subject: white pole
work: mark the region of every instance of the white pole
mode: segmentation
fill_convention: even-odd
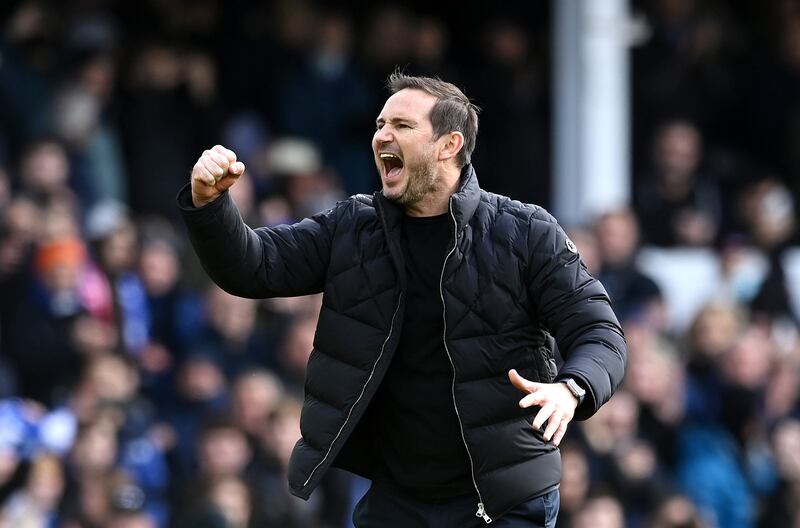
[[[555,103],[554,158],[554,212],[561,222],[568,226],[588,222],[595,214],[629,202],[630,195],[630,141],[628,31],[628,0],[554,0],[554,77],[553,90]]]

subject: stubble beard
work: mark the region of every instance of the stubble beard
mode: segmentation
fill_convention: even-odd
[[[425,197],[430,195],[437,189],[438,181],[438,176],[432,154],[426,152],[425,156],[411,163],[406,163],[404,170],[407,170],[407,182],[406,186],[400,194],[391,200],[404,206],[412,206],[417,204],[422,201]]]

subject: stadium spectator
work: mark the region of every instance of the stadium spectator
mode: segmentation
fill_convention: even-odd
[[[645,233],[647,243],[663,246],[706,246],[714,243],[719,232],[722,219],[722,205],[719,189],[701,169],[703,154],[703,140],[700,130],[689,121],[677,119],[664,122],[660,125],[655,134],[646,174],[641,176],[636,198],[636,209]]]
[[[635,261],[639,247],[639,226],[633,212],[627,209],[620,209],[602,214],[595,224],[595,236],[600,262],[595,271],[608,292],[618,316],[623,320],[630,318],[640,318],[657,328],[665,328],[661,290],[654,280],[638,269]]]

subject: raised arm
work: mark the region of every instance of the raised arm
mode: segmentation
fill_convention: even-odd
[[[218,145],[203,153],[193,169],[190,183],[178,193],[178,203],[189,232],[191,242],[206,272],[223,289],[234,295],[255,298],[304,295],[322,291],[329,259],[331,242],[335,225],[335,208],[295,224],[253,230],[245,224],[227,191],[244,172],[245,168],[232,151]]]

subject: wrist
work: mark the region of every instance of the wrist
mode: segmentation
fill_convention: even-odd
[[[569,377],[565,377],[559,380],[559,382],[564,385],[576,401],[576,409],[584,400],[586,395],[586,391],[578,382],[575,378]]]
[[[211,197],[201,197],[196,195],[192,192],[191,197],[192,203],[195,208],[200,208],[214,201],[214,200],[220,196],[218,195]]]

